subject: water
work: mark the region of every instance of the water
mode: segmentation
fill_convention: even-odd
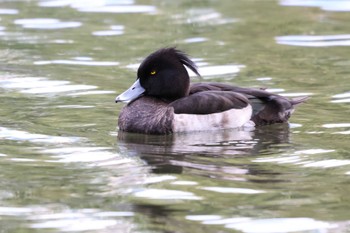
[[[350,208],[349,187],[350,165],[349,143],[350,128],[349,39],[350,1],[301,1],[297,0],[265,1],[167,1],[99,0],[90,1],[74,0],[41,0],[35,1],[1,1],[0,19],[0,232],[253,232],[350,232]],[[204,81],[215,81],[255,87],[265,87],[274,92],[288,96],[310,95],[311,99],[296,111],[289,124],[263,127],[250,132],[231,130],[162,136],[136,135],[118,132],[116,128],[118,114],[123,104],[114,104],[115,97],[133,83],[138,65],[147,54],[161,47],[176,45],[191,55],[198,65]],[[192,81],[201,81],[193,76]]]

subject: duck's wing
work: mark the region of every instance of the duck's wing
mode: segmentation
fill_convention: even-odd
[[[208,114],[217,113],[225,111],[232,109],[243,109],[249,105],[249,100],[243,95],[239,93],[227,91],[202,91],[177,100],[169,104],[171,106],[174,108],[174,114]]]
[[[238,87],[220,83],[196,83],[191,86],[190,91],[190,95],[192,94],[204,92],[209,91],[221,91],[237,93],[243,94],[249,101],[253,108],[253,114],[251,119],[256,125],[260,125],[276,123],[286,122],[294,110],[294,106],[301,103],[305,102],[309,97],[302,97],[291,99],[275,94],[266,91],[262,89],[246,88]]]

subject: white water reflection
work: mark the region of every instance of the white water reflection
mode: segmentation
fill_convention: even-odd
[[[103,13],[156,13],[157,9],[155,6],[141,5],[131,5],[129,6],[111,6],[93,7],[89,8],[89,7],[78,8],[78,11],[83,12]]]
[[[337,94],[332,97],[334,98],[350,98],[350,92],[345,92],[347,93]]]
[[[3,88],[27,89],[34,88],[57,86],[66,85],[70,83],[69,81],[49,80],[45,78],[41,77],[24,77],[22,78],[12,78],[8,79],[0,80],[0,86]]]
[[[332,134],[339,134],[346,135],[350,135],[350,130],[347,131],[335,132]]]
[[[309,96],[313,95],[313,93],[307,92],[299,92],[295,93],[280,93],[281,96],[290,97],[296,97],[305,96]]]
[[[298,161],[299,161],[303,158],[300,156],[307,155],[312,155],[319,154],[330,153],[335,152],[335,150],[315,149],[307,149],[309,150],[304,150],[296,151],[293,153],[289,155],[282,155],[278,157],[266,157],[254,159],[253,162],[269,162],[288,163]]]
[[[217,220],[223,218],[219,215],[187,215],[186,218],[187,220],[198,221],[204,221],[213,220]]]
[[[265,162],[272,162],[281,164],[286,163],[296,163],[301,161],[303,159],[299,156],[283,156],[279,157],[273,157],[259,158],[252,161],[255,162],[261,163]]]
[[[84,109],[89,108],[93,108],[96,106],[86,105],[59,105],[55,107],[60,108],[76,109]]]
[[[104,220],[85,217],[86,218],[79,218],[79,220],[78,221],[76,217],[72,219],[53,220],[40,223],[32,224],[31,227],[34,228],[38,229],[45,228],[55,228],[60,230],[61,231],[81,231],[96,230],[100,230],[120,224],[117,220]]]
[[[41,36],[37,34],[25,34],[21,32],[17,32],[11,31],[10,32],[6,31],[0,31],[0,35],[1,35],[0,39],[4,41],[11,41],[26,44],[46,44],[50,43],[55,44],[70,44],[75,43],[74,40],[58,39],[48,39],[47,36]]]
[[[335,123],[331,124],[326,124],[322,125],[322,127],[327,128],[343,128],[350,127],[350,123]]]
[[[109,13],[156,13],[157,9],[155,6],[149,5],[134,5],[134,1],[130,0],[114,1],[116,0],[94,0],[90,1],[78,0],[43,0],[39,2],[39,6],[44,7],[63,7],[68,6],[78,10],[78,11],[83,12]]]
[[[304,155],[302,154],[306,155],[304,154],[309,155],[319,154],[328,153],[335,152],[335,150],[319,149],[308,149],[306,150],[302,150],[294,152],[294,154],[299,155]]]
[[[321,47],[342,46],[350,46],[350,34],[346,34],[342,35],[296,35],[280,36],[275,38],[276,42],[279,44],[295,46],[314,47]]]
[[[103,192],[96,193],[97,196],[102,196],[119,195],[127,193],[136,186],[137,187],[144,184],[145,181],[148,176],[148,169],[143,166],[144,163],[138,158],[131,158],[112,151],[114,149],[107,147],[79,146],[75,146],[71,147],[46,149],[39,151],[43,154],[49,154],[52,159],[45,161],[49,163],[80,163],[79,167],[92,168],[98,167],[106,171],[112,171],[114,175],[110,176],[108,172],[106,176],[102,175],[96,179],[103,179],[104,185],[105,187]],[[153,183],[169,179],[165,177],[159,177],[159,180],[155,175],[153,178]]]
[[[350,92],[344,92],[346,93],[337,94],[332,96],[332,98],[333,98],[335,99],[330,102],[337,103],[350,103]]]
[[[90,89],[94,89],[98,88],[96,86],[86,85],[63,85],[61,86],[50,87],[34,88],[21,91],[24,93],[37,94],[59,93],[73,91],[86,90]]]
[[[74,42],[74,40],[57,39],[52,40],[48,41],[49,43],[60,44],[73,44]]]
[[[80,27],[83,24],[80,22],[73,22],[75,21],[67,22],[63,22],[58,19],[48,18],[34,18],[30,19],[18,19],[14,21],[15,24],[20,25],[24,28],[33,29],[51,29],[51,30],[55,29],[74,28]]]
[[[1,206],[0,209],[0,216],[14,216],[30,214],[33,210],[32,208],[18,207],[9,207]]]
[[[255,233],[277,233],[309,231],[326,232],[326,230],[337,227],[339,223],[333,223],[325,222],[317,220],[310,218],[282,218],[260,219],[254,219],[246,217],[239,217],[225,218],[219,215],[187,215],[186,220],[199,221],[203,224],[208,225],[224,225],[226,228],[230,228],[244,232]]]
[[[59,148],[47,149],[41,150],[42,153],[47,154],[52,154],[55,156],[52,156],[58,160],[52,160],[55,162],[71,163],[72,162],[99,162],[113,159],[121,157],[118,153],[114,153],[107,150],[111,149],[107,147],[67,147],[63,148]],[[128,162],[129,160],[125,161],[123,162]],[[53,161],[48,161],[51,162]]]
[[[201,189],[205,190],[210,191],[221,193],[227,193],[244,194],[256,194],[265,193],[265,191],[261,190],[257,190],[244,188],[240,188],[226,187],[202,187]]]
[[[163,175],[158,176],[151,176],[146,178],[143,183],[146,184],[160,183],[160,182],[172,180],[176,180],[177,178],[175,176],[167,175]]]
[[[16,9],[12,9],[0,8],[0,15],[14,15],[19,13],[20,12]]]
[[[188,38],[184,40],[184,43],[198,43],[208,41],[208,39],[203,37],[195,37],[191,38]]]
[[[66,95],[69,96],[76,96],[89,95],[93,95],[108,94],[117,93],[114,91],[109,91],[97,90],[95,91],[86,91],[80,92],[70,93]]]
[[[37,65],[46,65],[55,64],[74,65],[93,66],[114,66],[119,65],[119,62],[107,61],[100,61],[74,60],[51,60],[47,61],[35,61],[34,64]]]
[[[9,160],[17,162],[26,162],[24,163],[30,162],[34,162],[38,161],[33,159],[19,158],[10,158]]]
[[[91,35],[100,36],[111,36],[120,35],[124,34],[124,28],[126,28],[122,25],[112,25],[111,27],[110,25],[110,30],[95,31],[91,33],[93,34]]]
[[[244,65],[220,65],[216,66],[209,66],[201,67],[199,68],[199,72],[204,78],[210,76],[233,75],[232,76],[231,78],[241,71],[240,70],[245,67]],[[192,76],[196,76],[190,69],[189,71],[189,75]]]
[[[325,231],[325,230],[337,227],[337,225],[331,223],[315,220],[311,218],[273,218],[269,219],[264,219],[244,220],[234,223],[230,223],[225,226],[228,228],[232,228],[240,231],[252,233],[278,233],[289,232],[312,231]]]
[[[319,149],[308,149],[306,150],[295,151],[294,153],[288,154],[283,154],[279,156],[263,157],[252,160],[253,162],[262,163],[267,163],[265,162],[272,163],[270,162],[281,164],[288,164],[288,163],[292,164],[301,165],[305,166],[307,164],[311,164],[315,162],[310,160],[309,156],[312,155],[325,154],[337,152],[335,150]]]
[[[56,208],[61,206],[55,205],[51,206],[42,206],[16,207],[4,206],[0,207],[0,216],[17,216],[24,217],[28,223],[28,227],[35,229],[55,229],[61,232],[78,232],[96,230],[104,230],[108,229],[112,232],[134,232],[136,226],[130,218],[134,216],[134,213],[129,211],[105,211],[98,209],[74,209],[58,208]]]
[[[97,230],[102,230],[109,229],[114,232],[132,232],[134,225],[129,218],[133,216],[133,212],[111,212],[113,211],[106,212],[96,209],[67,210],[59,212],[52,210],[47,209],[41,213],[36,213],[31,215],[26,218],[31,222],[30,227],[36,229],[54,229],[58,230],[62,232],[75,232]]]
[[[103,31],[96,31],[92,32],[92,35],[97,36],[112,36],[121,35],[125,32],[121,31],[105,30]]]
[[[237,22],[237,20],[235,19],[223,17],[221,13],[218,12],[213,9],[208,9],[199,8],[195,9],[192,9],[187,11],[183,14],[179,15],[173,15],[172,17],[175,21],[176,23],[181,24],[193,24],[193,23],[201,25],[219,25]]]
[[[175,201],[180,200],[199,200],[203,199],[201,197],[197,196],[190,192],[181,191],[177,190],[157,189],[153,189],[149,188],[151,189],[146,189],[139,191],[134,192],[134,196],[148,199],[165,200],[171,200]]]
[[[40,1],[39,2],[39,6],[44,7],[64,7],[69,6],[73,8],[90,7],[98,7],[112,4],[125,5],[133,4],[135,2],[132,0],[91,0],[87,1],[83,0],[42,0]]]
[[[24,131],[11,129],[3,127],[0,127],[0,139],[12,140],[17,141],[28,141],[34,143],[46,143],[53,144],[68,143],[72,143],[80,141],[83,138],[75,137],[51,136],[49,135],[39,134],[35,134]]]
[[[309,157],[313,155],[335,153],[335,150],[319,149],[310,149],[297,151],[291,154],[284,154],[279,156],[273,157],[268,157],[258,158],[251,161],[261,163],[266,163],[289,164],[293,164],[298,165],[303,167],[324,168],[331,168],[345,166],[350,165],[350,160],[344,159],[322,159],[323,157],[319,158],[319,161],[315,161],[318,157]]]
[[[350,11],[350,2],[346,0],[280,0],[280,4],[286,6],[293,6],[312,7],[318,7],[323,10],[330,11]]]
[[[180,180],[176,181],[170,183],[173,185],[179,185],[190,186],[194,186],[198,184],[198,182],[192,181],[185,181]]]
[[[350,160],[343,160],[333,159],[330,159],[326,160],[311,162],[306,163],[302,166],[307,167],[311,167],[328,168],[338,167],[341,166],[350,165]]]
[[[36,94],[55,94],[71,92],[84,91],[90,90],[99,88],[97,86],[89,85],[76,84],[72,84],[68,81],[49,80],[49,79],[42,77],[23,77],[19,78],[11,78],[0,80],[0,87],[3,88],[15,89],[19,89],[21,93]],[[97,94],[114,93],[110,91],[96,91],[94,92],[86,92],[74,93],[77,95]]]
[[[243,217],[238,217],[234,218],[222,218],[215,220],[206,220],[202,222],[203,224],[208,225],[221,225],[232,224],[247,221],[251,220],[249,219],[251,218]]]
[[[217,215],[188,215],[187,214],[186,219],[194,221],[200,221],[203,223],[201,224],[210,225],[222,225],[242,222],[249,221],[252,219],[250,218],[244,217],[226,218],[221,217],[223,216]]]
[[[258,77],[260,78],[256,78],[256,80],[261,81],[268,81],[272,80],[272,77]]]

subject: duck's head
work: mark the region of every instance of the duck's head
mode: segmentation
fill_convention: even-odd
[[[189,58],[185,53],[172,47],[173,48],[162,48],[151,54],[142,62],[137,72],[137,79],[133,85],[128,90],[116,97],[116,102],[129,102],[143,95],[170,100],[175,100],[188,95],[190,82],[188,73],[185,67],[186,66],[199,76],[196,65]]]

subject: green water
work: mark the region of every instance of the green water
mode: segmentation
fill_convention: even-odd
[[[349,140],[350,130],[350,70],[349,1],[271,1],[135,1],[130,0],[88,1],[0,1],[0,232],[277,232],[350,232],[350,152]],[[150,136],[121,133],[116,129],[118,114],[123,105],[114,103],[115,96],[130,86],[136,77],[136,68],[144,57],[158,48],[175,45],[186,52],[197,62],[204,81],[224,82],[242,86],[263,87],[287,96],[311,95],[310,100],[298,108],[288,124],[262,127],[251,132],[230,131],[208,132],[163,136]],[[201,81],[194,76],[192,82]]]

